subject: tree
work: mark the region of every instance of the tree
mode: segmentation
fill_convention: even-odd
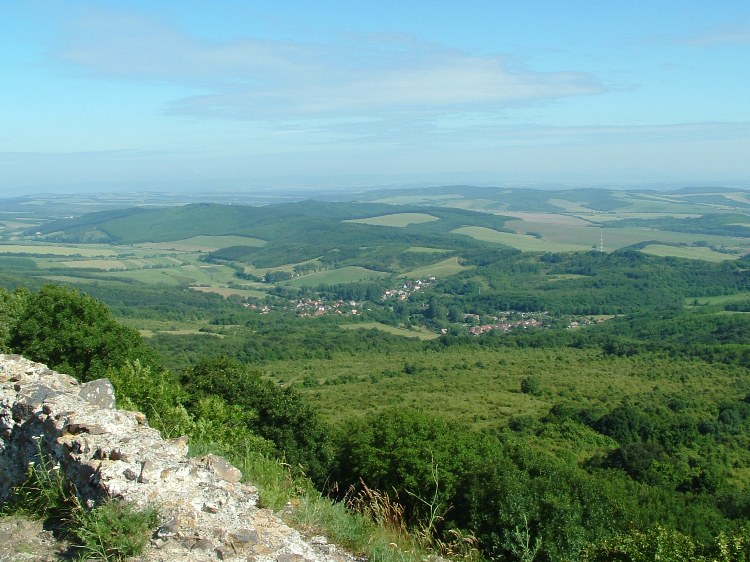
[[[444,420],[432,417],[419,411],[393,408],[383,413],[351,422],[339,436],[337,466],[334,478],[343,494],[352,486],[358,488],[363,484],[372,490],[378,490],[404,507],[407,520],[413,523],[435,520],[435,514],[442,516],[446,514],[457,491],[460,477],[470,464],[474,449],[474,434]]]
[[[73,375],[83,381],[87,381],[106,376],[109,368],[120,368],[127,361],[139,360],[144,365],[158,364],[156,354],[146,347],[139,333],[133,329],[118,323],[104,304],[76,290],[63,286],[47,285],[39,291],[28,296],[25,305],[15,325],[11,327],[10,342],[11,349],[33,360],[47,364],[51,368]]]
[[[247,410],[248,414],[243,416],[244,425],[261,437],[272,442],[290,465],[301,468],[315,481],[321,482],[327,477],[332,454],[327,428],[319,419],[315,411],[292,388],[283,388],[263,378],[259,372],[250,369],[238,361],[225,357],[214,359],[206,359],[184,372],[182,382],[189,395],[188,406],[191,412],[205,416],[206,402],[201,403],[202,399],[212,396],[220,398],[227,406],[240,408],[236,411]]]
[[[26,289],[16,289],[12,293],[0,287],[0,353],[11,351],[10,340],[12,332],[20,317],[29,294]]]

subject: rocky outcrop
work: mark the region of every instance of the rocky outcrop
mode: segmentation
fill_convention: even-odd
[[[107,379],[81,384],[72,377],[17,356],[0,354],[0,503],[8,498],[12,488],[23,480],[30,462],[37,461],[39,449],[52,457],[74,485],[83,501],[92,506],[106,498],[121,498],[140,507],[153,506],[159,510],[161,522],[142,561],[168,561],[241,560],[293,562],[307,560],[319,562],[354,560],[321,537],[307,541],[268,510],[259,508],[257,490],[251,484],[243,483],[240,471],[218,455],[187,459],[187,438],[164,440],[141,413],[116,410],[113,390]]]

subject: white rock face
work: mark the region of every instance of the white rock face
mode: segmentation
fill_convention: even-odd
[[[331,562],[354,561],[352,557],[317,537],[308,542],[268,510],[257,508],[257,488],[241,482],[241,472],[222,458],[214,455],[187,459],[187,438],[163,440],[140,413],[116,410],[112,386],[106,379],[80,385],[74,378],[18,356],[0,354],[0,503],[8,498],[12,487],[23,480],[29,463],[37,458],[39,445],[52,456],[75,486],[83,500],[92,504],[107,498],[121,498],[140,507],[155,506],[160,513],[161,525],[154,535],[150,549],[140,561],[183,561],[232,560],[296,562],[301,561]]]

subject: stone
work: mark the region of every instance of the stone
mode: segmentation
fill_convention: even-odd
[[[203,505],[202,510],[205,512],[214,514],[219,512],[219,509],[217,505],[212,502],[205,502]]]
[[[199,539],[191,546],[191,550],[197,550],[210,551],[214,549],[213,543],[208,539]]]
[[[198,459],[198,462],[210,469],[220,478],[225,481],[232,483],[236,483],[240,481],[242,477],[241,471],[232,465],[222,457],[212,454],[208,454]]]
[[[172,561],[201,562],[219,559],[294,562],[355,562],[354,558],[327,545],[325,536],[308,542],[269,510],[258,508],[258,491],[252,484],[241,483],[242,473],[222,457],[210,454],[197,458],[187,459],[187,438],[164,440],[141,413],[116,411],[110,383],[106,379],[80,384],[72,378],[20,357],[0,354],[0,408],[0,501],[7,497],[12,486],[23,480],[29,462],[35,459],[38,441],[72,482],[84,506],[95,506],[112,497],[120,498],[138,507],[155,506],[160,514],[159,526],[147,551],[139,558],[139,562]]]
[[[102,409],[115,409],[116,402],[114,389],[111,383],[108,379],[104,378],[81,384],[79,394],[82,399]]]
[[[246,529],[238,529],[230,533],[230,538],[235,542],[243,544],[254,543],[258,543],[259,537],[257,531],[254,529],[244,528]]]
[[[126,454],[122,452],[120,448],[115,448],[109,453],[109,458],[114,461],[127,461],[128,459],[127,455]]]

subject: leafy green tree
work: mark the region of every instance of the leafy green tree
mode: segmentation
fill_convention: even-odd
[[[10,345],[11,334],[21,315],[29,294],[26,289],[20,288],[12,292],[0,287],[0,353],[12,351]]]
[[[54,369],[71,374],[83,381],[87,381],[106,376],[108,369],[120,367],[128,360],[139,360],[146,364],[158,364],[157,356],[144,343],[139,333],[133,329],[120,324],[114,319],[106,305],[87,295],[66,286],[47,285],[39,291],[28,296],[23,310],[16,323],[11,329],[10,346],[14,351],[36,361],[44,363]]]
[[[223,401],[222,408],[229,408],[228,412],[218,417],[229,418],[234,411],[234,424],[239,415],[243,425],[261,437],[274,443],[277,449],[293,467],[299,467],[315,481],[322,482],[328,474],[332,451],[327,428],[320,420],[314,410],[292,388],[283,388],[263,378],[258,371],[252,370],[238,361],[225,357],[213,359],[206,359],[184,372],[181,382],[189,394],[188,405],[189,411],[206,416],[208,404],[202,399],[215,395]]]
[[[338,453],[336,469],[333,477],[343,494],[350,488],[359,489],[362,484],[387,495],[405,508],[407,520],[413,523],[435,520],[435,515],[452,517],[449,508],[458,490],[461,475],[472,463],[471,459],[474,454],[473,433],[418,411],[393,408],[380,414],[369,416],[363,420],[350,422],[338,437]]]

